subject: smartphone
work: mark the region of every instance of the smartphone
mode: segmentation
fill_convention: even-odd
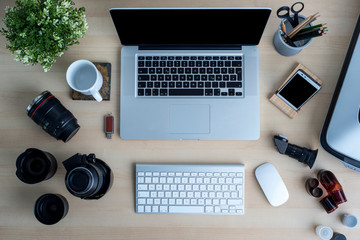
[[[312,97],[321,89],[321,85],[306,74],[303,70],[299,69],[286,83],[276,94],[280,98],[296,111],[297,111]]]

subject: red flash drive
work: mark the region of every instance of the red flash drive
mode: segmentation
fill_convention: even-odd
[[[105,133],[107,138],[110,139],[112,138],[112,134],[114,133],[114,119],[112,115],[110,114],[109,114],[105,116]]]

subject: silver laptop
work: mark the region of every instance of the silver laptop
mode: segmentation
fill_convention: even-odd
[[[192,9],[129,9],[115,8],[109,10],[122,45],[121,60],[120,135],[122,139],[135,140],[255,140],[259,138],[260,132],[259,99],[259,57],[257,45],[260,40],[271,12],[270,8]]]

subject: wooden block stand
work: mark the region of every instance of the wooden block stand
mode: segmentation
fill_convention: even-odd
[[[276,95],[276,94],[290,79],[299,69],[303,70],[303,71],[321,85],[323,84],[323,81],[321,80],[314,74],[308,69],[301,64],[297,64],[299,65],[293,70],[289,76],[284,82],[274,93],[270,98],[269,100],[278,108],[288,116],[288,117],[293,118],[294,118],[301,109],[301,108],[297,111],[295,110],[291,107],[289,105]]]

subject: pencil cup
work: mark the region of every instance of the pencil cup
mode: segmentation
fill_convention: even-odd
[[[312,39],[309,39],[297,41],[294,42],[295,46],[295,47],[290,46],[289,44],[284,41],[282,36],[281,35],[281,23],[278,28],[274,35],[273,41],[274,47],[278,53],[284,56],[290,57],[291,56],[297,55],[299,53],[312,42]],[[286,20],[285,19],[284,23],[288,34],[292,29],[292,27],[290,23]],[[300,22],[305,19],[305,17],[301,15],[299,15],[299,22]],[[310,24],[306,26],[311,26],[311,24]]]

